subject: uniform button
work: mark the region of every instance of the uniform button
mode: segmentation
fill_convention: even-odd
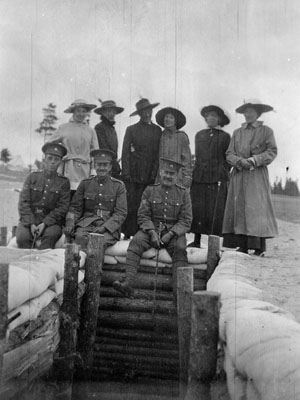
[[[166,191],[166,194],[168,194],[168,191]]]
[[[167,203],[164,204],[167,206]]]
[[[46,184],[46,188],[47,187],[50,185]]]
[[[101,192],[99,195],[100,196],[102,196]]]
[[[99,203],[99,207],[100,206],[103,204]]]
[[[45,197],[41,198],[44,199],[45,199]]]
[[[102,185],[104,184],[100,184],[100,187],[104,186]]]
[[[47,191],[42,192],[45,193],[47,193]]]

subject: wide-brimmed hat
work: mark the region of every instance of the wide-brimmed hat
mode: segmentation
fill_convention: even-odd
[[[207,113],[213,111],[217,113],[220,119],[219,124],[222,127],[230,123],[230,120],[225,113],[221,108],[215,105],[210,105],[203,107],[200,112],[203,117],[205,118]]]
[[[156,120],[159,125],[163,127],[164,127],[164,119],[166,114],[172,114],[175,118],[176,124],[176,128],[179,129],[183,127],[186,123],[186,118],[184,114],[179,110],[171,107],[165,107],[157,112],[156,116]]]
[[[145,109],[150,108],[152,109],[158,106],[161,103],[150,103],[150,101],[149,100],[145,98],[141,98],[136,104],[136,111],[130,114],[130,118],[132,116],[138,115],[140,111],[144,110]]]
[[[124,111],[124,108],[122,107],[117,106],[115,101],[111,100],[101,101],[100,99],[101,106],[93,110],[96,114],[102,115],[102,112],[105,110],[109,108],[113,108],[116,110],[116,114],[118,114]]]
[[[112,161],[115,157],[115,153],[112,151],[108,149],[96,149],[98,150],[93,150],[89,153],[92,158],[93,156],[95,160],[100,161],[98,160],[105,162],[112,162]]]
[[[160,160],[160,168],[165,170],[178,172],[183,165],[183,164],[177,161],[169,158],[161,157]]]
[[[42,146],[42,150],[44,154],[51,154],[56,156],[63,157],[67,154],[67,150],[63,145],[49,142],[47,142]]]
[[[243,102],[245,103],[234,110],[238,113],[244,113],[245,109],[249,107],[252,108],[257,111],[258,114],[260,114],[274,110],[273,109],[273,107],[262,103],[259,100],[255,99],[256,100],[252,99],[254,100],[248,100]]]
[[[73,113],[76,107],[82,107],[89,111],[97,107],[95,104],[91,104],[86,101],[82,99],[78,99],[73,102],[72,103],[65,111],[64,109],[64,113]]]

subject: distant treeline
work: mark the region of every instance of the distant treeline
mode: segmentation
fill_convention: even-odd
[[[284,187],[283,187],[281,179],[279,181],[276,177],[276,180],[272,187],[272,192],[273,194],[277,194],[293,196],[300,196],[297,180],[295,181],[290,178],[287,178]]]

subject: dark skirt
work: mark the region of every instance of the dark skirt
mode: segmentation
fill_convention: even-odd
[[[238,235],[231,233],[233,234],[224,234],[223,247],[234,248],[241,247],[239,248],[248,249],[259,250],[265,253],[266,249],[266,239],[264,238],[253,236],[242,235]]]
[[[137,214],[140,204],[143,193],[147,185],[136,183],[130,182],[126,182],[127,198],[127,205],[128,213],[125,221],[122,226],[121,230],[123,234],[127,237],[133,236],[139,229],[137,221]]]
[[[201,234],[212,234],[222,236],[222,226],[224,213],[227,194],[227,182],[221,182],[220,186],[216,183],[197,183],[193,182],[190,191],[192,203],[193,217],[191,232]]]

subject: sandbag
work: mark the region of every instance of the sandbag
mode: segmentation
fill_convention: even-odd
[[[11,266],[10,264],[9,268],[8,291],[8,311],[9,311],[19,306],[28,300],[38,296],[42,293],[47,290],[49,286],[54,285],[56,281],[56,270],[49,268],[40,268],[36,265],[31,265],[29,269],[20,268],[16,266]]]
[[[225,350],[225,366],[229,393],[232,399],[251,400],[294,400],[300,398],[300,326],[291,314],[280,308],[262,300],[262,291],[255,286],[250,277],[248,271],[250,259],[248,255],[236,252],[228,251],[223,254],[218,266],[207,284],[208,290],[217,291],[221,293],[221,305],[219,325],[219,334]]]
[[[8,313],[8,320],[15,315],[20,312],[20,316],[14,320],[9,324],[8,329],[7,336],[14,329],[20,325],[30,320],[35,320],[42,309],[48,305],[56,296],[56,295],[52,290],[48,289],[37,297],[33,299],[26,302],[20,306],[15,308]]]
[[[127,251],[130,240],[120,240],[113,245],[108,247],[105,252],[106,255],[113,256],[126,256]]]
[[[54,291],[55,292],[57,296],[63,293],[64,279],[61,279],[54,284],[50,289]],[[78,273],[78,283],[81,283],[83,281],[84,277],[84,272],[83,270],[79,270]]]
[[[202,264],[207,262],[207,249],[205,248],[197,248],[187,247],[186,249],[187,253],[188,263],[191,264]]]

